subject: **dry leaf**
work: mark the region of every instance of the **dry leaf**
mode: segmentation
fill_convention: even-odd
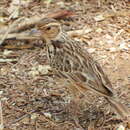
[[[45,117],[50,118],[51,120],[52,115],[48,112],[44,112]]]
[[[34,120],[38,117],[38,114],[36,113],[32,113],[31,115],[31,119]]]
[[[94,17],[95,21],[97,22],[105,20],[105,17],[101,14],[102,15],[98,15]]]
[[[13,51],[7,50],[5,49],[3,53],[4,56],[6,56],[10,55]]]
[[[96,31],[96,32],[101,33],[103,30],[101,28],[97,28]]]
[[[119,130],[125,130],[125,127],[122,125],[121,125],[116,129]]]
[[[96,49],[94,48],[91,48],[87,49],[88,53],[94,53]]]
[[[74,37],[75,36],[84,35],[92,31],[92,29],[90,28],[83,28],[83,29],[71,31],[67,32],[69,36]]]
[[[122,50],[128,50],[128,48],[126,44],[126,42],[122,42],[121,44],[120,42],[119,49]]]
[[[48,73],[51,68],[49,65],[37,65],[39,66],[32,67],[31,71],[29,71],[29,75],[33,77],[34,77],[41,74],[44,75]]]
[[[118,50],[114,47],[112,47],[108,49],[110,50],[108,51],[112,52],[116,52]]]
[[[8,7],[8,12],[11,14],[9,18],[9,19],[14,18],[18,18],[19,14],[19,10],[21,2],[20,4],[20,0],[12,0],[12,1],[9,8]]]

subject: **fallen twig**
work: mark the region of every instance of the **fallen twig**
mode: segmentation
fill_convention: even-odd
[[[25,20],[21,22],[23,23],[16,24],[15,28],[11,28],[13,29],[9,32],[11,33],[16,33],[27,29],[33,27],[37,24],[40,23],[38,22],[45,18],[52,18],[59,19],[63,18],[68,17],[74,14],[72,11],[66,10],[59,10],[57,11],[56,11],[52,13],[50,13],[46,15],[40,15],[40,17],[38,16],[31,17],[30,19],[23,19]],[[5,28],[1,29],[0,34],[1,34],[5,33],[8,27],[3,27]]]

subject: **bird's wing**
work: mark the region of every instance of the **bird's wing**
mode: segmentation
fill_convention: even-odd
[[[65,55],[63,66],[63,68],[59,70],[64,76],[73,81],[76,83],[79,83],[83,85],[81,86],[88,88],[97,92],[104,95],[105,96],[113,96],[112,87],[111,83],[107,76],[104,72],[99,64],[93,58],[90,54],[86,52],[80,51],[80,49],[78,49],[78,52],[74,52],[73,55]]]
[[[93,90],[105,96],[111,96],[113,95],[111,82],[109,80],[105,73],[103,71],[100,65],[95,61],[92,56],[79,45],[81,44],[73,43],[73,41],[69,44],[65,44],[63,48],[57,48],[57,52],[55,55],[54,59],[51,60],[55,62],[52,62],[53,69],[54,68],[55,68],[61,76],[62,77],[63,77],[70,80],[72,82],[79,84],[79,83],[86,88]]]
[[[113,96],[113,92],[112,91],[109,87],[109,85],[111,85],[110,83],[106,85],[103,84],[102,79],[99,80],[94,74],[87,72],[89,73],[81,72],[82,71],[70,72],[72,73],[68,72],[58,71],[58,74],[62,77],[63,77],[76,85],[80,87],[81,87],[81,89],[85,91],[85,90],[89,90],[93,91],[93,92],[101,95],[104,96],[108,97],[109,96]]]

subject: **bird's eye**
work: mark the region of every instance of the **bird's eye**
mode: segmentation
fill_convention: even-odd
[[[46,30],[51,30],[51,27],[47,27]]]

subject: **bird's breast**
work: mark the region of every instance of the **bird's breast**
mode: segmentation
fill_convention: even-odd
[[[83,67],[81,63],[81,61],[80,57],[76,56],[72,50],[65,50],[65,48],[56,48],[55,52],[54,50],[55,54],[53,54],[53,59],[52,57],[50,61],[52,62],[50,63],[53,69],[54,67],[57,71],[58,70],[66,72],[82,71],[83,71],[84,68]]]

